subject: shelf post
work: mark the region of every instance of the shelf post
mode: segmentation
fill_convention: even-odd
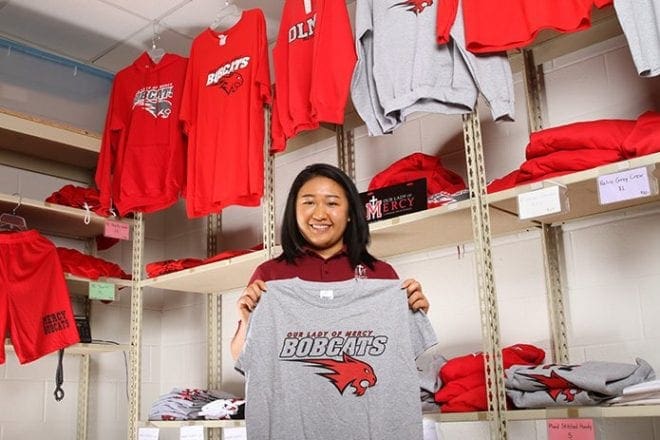
[[[80,373],[78,390],[77,413],[77,440],[87,440],[88,401],[89,399],[89,382],[90,360],[90,354],[82,354],[80,357]]]
[[[545,94],[545,89],[543,71],[542,65],[537,65],[534,56],[533,51],[529,49],[522,50],[524,68],[523,73],[525,81],[525,92],[527,104],[528,122],[528,128],[530,133],[543,129],[543,98]]]
[[[130,312],[131,316],[130,335],[129,368],[129,395],[128,436],[129,440],[137,440],[140,416],[141,365],[141,343],[143,302],[141,285],[144,248],[144,225],[143,214],[139,212],[135,214],[133,229],[131,304]]]
[[[504,373],[500,343],[498,311],[492,260],[490,218],[488,205],[486,201],[486,185],[485,168],[480,124],[476,110],[472,113],[463,115],[463,128],[470,193],[472,222],[475,247],[481,323],[482,328],[484,360],[486,375],[486,384],[491,440],[507,440],[507,425],[505,416],[506,406],[506,396],[504,386]]]
[[[274,158],[271,152],[271,145],[270,124],[271,112],[268,108],[265,113],[266,123],[266,129],[264,147],[264,157],[265,161],[264,168],[264,191],[262,212],[263,218],[262,223],[263,241],[263,245],[269,259],[274,257],[275,233],[276,224],[275,217],[274,177]]]
[[[338,166],[355,182],[356,177],[355,172],[354,136],[353,130],[344,131],[344,125],[336,125],[336,138],[338,157]]]
[[[207,389],[220,389],[222,382],[222,345],[221,330],[222,304],[219,292],[212,292],[207,294]],[[221,214],[212,214],[207,217],[207,257],[214,256],[218,251],[218,239],[222,230],[222,218]],[[208,440],[217,440],[221,439],[221,434],[219,429],[212,428],[208,430]]]
[[[542,224],[542,241],[546,287],[550,324],[550,328],[553,359],[553,363],[569,364],[567,334],[567,329],[564,308],[559,259],[559,243],[561,231],[561,226],[551,226],[547,224]]]

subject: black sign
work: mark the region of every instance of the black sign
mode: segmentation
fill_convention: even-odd
[[[366,192],[360,193],[361,200],[365,208],[366,218],[368,222],[372,222],[402,215],[427,209],[426,179],[422,178],[413,181],[382,188]]]

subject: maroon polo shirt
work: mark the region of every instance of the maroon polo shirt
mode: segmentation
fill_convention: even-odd
[[[294,264],[288,263],[284,260],[272,259],[263,263],[256,268],[248,284],[256,280],[268,281],[298,277],[307,281],[320,281],[325,282],[349,280],[355,276],[355,272],[345,251],[340,251],[326,260],[313,251],[309,250],[295,260]],[[378,260],[374,264],[373,270],[365,266],[366,272],[366,278],[375,279],[398,279],[398,275],[388,263]]]

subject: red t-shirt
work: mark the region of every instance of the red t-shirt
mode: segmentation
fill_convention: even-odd
[[[284,260],[272,259],[263,263],[256,268],[248,284],[258,279],[264,281],[292,278],[298,277],[307,281],[318,281],[323,282],[344,281],[355,277],[355,272],[345,251],[341,251],[326,260],[314,252],[310,250],[296,259],[295,264],[289,264]],[[398,279],[398,275],[390,264],[376,259],[373,270],[365,265],[367,279]]]
[[[261,9],[244,10],[241,18],[235,25],[223,32],[216,32],[208,28],[195,38],[192,44],[180,117],[188,137],[187,185],[186,190],[187,215],[191,218],[219,212],[225,207],[231,205],[258,206],[263,193],[264,133],[264,105],[270,103],[270,83],[265,20]]]

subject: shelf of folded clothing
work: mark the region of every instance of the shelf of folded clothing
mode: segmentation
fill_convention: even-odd
[[[433,208],[372,223],[370,227],[371,239],[370,253],[379,258],[387,258],[392,256],[434,248],[438,248],[470,242],[474,239],[471,220],[471,203],[468,199]],[[490,209],[491,232],[494,236],[520,232],[537,227],[533,222],[512,220],[512,216],[508,213]]]
[[[206,428],[226,428],[245,427],[245,421],[236,419],[234,420],[196,420],[174,421],[147,421],[140,424],[143,427],[154,427],[162,429],[165,428],[180,428],[186,426],[202,426]]]
[[[491,206],[518,216],[517,195],[550,186],[558,185],[566,187],[569,203],[569,212],[555,214],[543,217],[538,220],[548,224],[558,224],[569,220],[578,219],[628,208],[639,207],[660,201],[660,194],[603,205],[599,204],[597,185],[597,178],[600,176],[646,166],[657,166],[654,172],[655,178],[660,176],[660,152],[639,157],[561,176],[538,182],[522,185],[488,195],[487,200]]]
[[[0,162],[21,168],[26,168],[37,172],[67,177],[91,176],[92,170],[96,165],[101,143],[100,135],[52,121],[42,119],[6,109],[0,107]]]
[[[535,62],[539,65],[565,55],[617,36],[623,34],[613,6],[608,6],[601,9],[593,8],[590,28],[578,32],[562,33],[551,30],[542,30],[531,45],[526,48],[533,53]],[[520,50],[508,52],[513,72],[518,72],[523,70],[524,61]]]
[[[234,257],[147,279],[141,282],[142,287],[155,287],[161,289],[199,293],[206,293],[221,292],[245,287],[255,268],[261,263],[268,259],[266,250],[260,250]],[[278,255],[281,251],[280,247],[275,247],[273,255]]]
[[[64,273],[65,277],[70,294],[81,296],[87,296],[89,292],[89,284],[92,282],[100,282],[113,284],[118,288],[128,287],[130,288],[132,284],[131,280],[115,278],[103,277],[94,280],[68,273]]]
[[[96,342],[98,343],[78,343],[65,348],[65,354],[80,355],[87,354],[121,352],[127,352],[131,347],[127,344],[113,344]],[[5,349],[14,352],[13,345],[7,340],[5,343]]]
[[[617,418],[640,417],[660,417],[660,405],[629,405],[627,406],[592,406],[570,407],[572,406],[537,409],[527,409],[509,410],[505,414],[506,419],[512,421],[535,420],[562,418]]]
[[[93,213],[89,213],[89,224],[85,224],[86,211],[81,209],[34,200],[21,197],[19,207],[19,195],[0,194],[0,213],[11,213],[16,208],[15,214],[25,218],[28,228],[39,230],[42,234],[79,239],[88,239],[104,233],[105,218]],[[120,220],[125,223],[132,224],[132,220]]]

